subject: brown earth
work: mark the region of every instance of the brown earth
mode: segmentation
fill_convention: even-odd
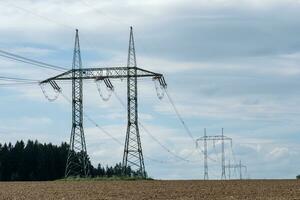
[[[300,199],[300,181],[294,180],[249,180],[245,181],[64,181],[42,182],[0,182],[0,199],[19,199],[42,200],[46,199],[63,200],[116,199],[164,199],[162,200],[175,199],[185,200],[198,199],[212,200],[214,199],[231,200],[238,199],[243,200],[247,199],[252,200],[258,199],[269,200],[291,200]]]

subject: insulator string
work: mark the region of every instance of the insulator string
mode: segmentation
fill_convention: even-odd
[[[161,101],[163,99],[165,94],[164,89],[164,88],[159,82],[157,79],[153,79],[154,83],[157,96]]]
[[[59,96],[60,92],[61,94],[61,89],[60,91],[53,88],[54,93],[55,92],[54,96],[50,97],[50,95],[48,95],[47,91],[46,93],[45,85],[49,83],[41,83],[43,84],[39,84],[42,91],[46,99],[51,102],[55,101]]]
[[[114,90],[114,88],[110,88],[106,86],[106,88],[108,92],[107,96],[104,96],[103,91],[102,93],[101,85],[103,81],[101,80],[97,80],[95,81],[97,88],[97,90],[100,96],[103,101],[108,101],[111,97]]]

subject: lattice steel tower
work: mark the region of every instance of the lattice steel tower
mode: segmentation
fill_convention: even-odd
[[[89,168],[88,163],[86,146],[84,133],[83,126],[83,106],[82,102],[83,98],[82,85],[82,63],[80,49],[78,30],[76,30],[75,44],[73,56],[72,73],[72,127],[70,139],[70,148],[68,154],[66,166],[65,177],[74,176],[82,176],[86,177],[89,173]]]
[[[221,164],[222,169],[222,173],[221,178],[222,180],[226,179],[225,168],[225,140],[227,140],[231,142],[231,147],[232,145],[232,139],[228,137],[224,136],[224,132],[222,127],[222,135],[211,136],[207,136],[206,132],[206,128],[204,131],[204,136],[197,139],[196,142],[196,143],[198,147],[198,142],[203,141],[204,145],[204,180],[208,180],[208,164],[207,160],[208,160],[207,142],[209,141],[213,141],[213,142],[217,141],[221,141],[222,143],[222,166]]]
[[[72,128],[70,142],[70,149],[68,155],[65,176],[88,176],[90,164],[88,160],[83,127],[83,100],[82,96],[83,88],[82,89],[83,80],[96,80],[94,81],[104,80],[104,82],[109,89],[114,88],[109,79],[122,79],[127,78],[128,113],[128,124],[125,143],[122,166],[126,169],[129,167],[135,171],[137,171],[139,176],[146,177],[140,137],[138,125],[138,113],[137,90],[137,78],[151,78],[157,80],[163,89],[164,88],[168,87],[162,74],[157,73],[137,67],[136,60],[132,27],[130,27],[130,34],[127,66],[125,67],[82,68],[78,32],[76,29],[76,35],[72,69],[55,76],[47,79],[40,82],[40,85],[46,84],[50,84],[54,90],[59,92],[61,90],[56,81],[72,81]]]
[[[126,135],[124,151],[123,158],[123,162],[122,164],[125,170],[129,165],[133,170],[137,170],[140,176],[144,177],[146,176],[143,156],[140,137],[138,123],[138,112],[137,89],[137,68],[135,50],[133,32],[132,27],[130,27],[130,34],[128,54],[127,67],[127,89],[128,119],[128,123]]]

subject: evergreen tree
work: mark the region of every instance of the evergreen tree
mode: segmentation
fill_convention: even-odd
[[[37,141],[28,140],[26,146],[23,141],[17,141],[14,146],[10,143],[0,144],[0,181],[35,181],[52,180],[64,178],[65,169],[69,146],[67,143],[63,143],[59,146],[51,144],[42,144]],[[89,165],[90,177],[102,177],[123,176],[134,177],[140,174],[136,171],[132,171],[130,167],[123,169],[121,163],[118,163],[114,166],[108,166],[104,167],[99,163],[96,169],[92,166],[88,155],[84,155],[87,157],[87,161]],[[80,153],[78,153],[78,158],[80,157]]]

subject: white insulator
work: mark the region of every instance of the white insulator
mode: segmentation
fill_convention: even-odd
[[[161,100],[162,100],[165,94],[164,89],[164,87],[160,84],[159,83],[156,79],[153,80],[155,84],[156,94],[157,92],[157,97]]]
[[[46,99],[51,102],[55,101],[58,97],[61,91],[60,91],[53,89],[54,93],[55,93],[54,95],[50,97],[50,95],[48,95],[46,91],[45,86],[47,83],[43,83],[41,84],[40,85],[41,89]]]
[[[98,80],[94,82],[96,82],[97,89],[100,96],[103,101],[108,101],[112,95],[113,89],[112,89],[108,87],[106,87],[108,93],[107,96],[104,96],[102,92],[101,87],[102,80]]]

